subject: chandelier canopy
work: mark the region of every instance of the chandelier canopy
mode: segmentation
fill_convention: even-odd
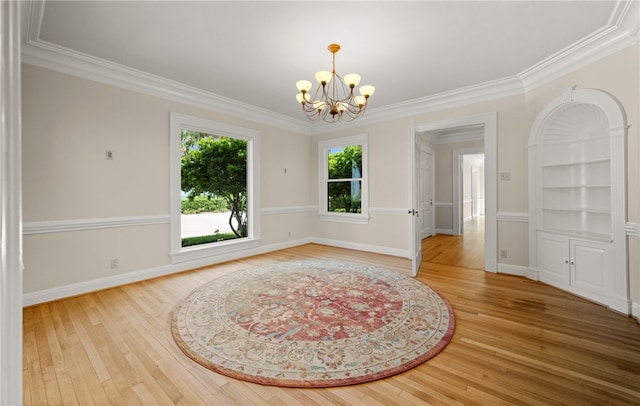
[[[354,95],[354,89],[360,82],[360,76],[354,73],[348,74],[343,78],[335,72],[335,55],[340,49],[340,44],[329,44],[328,49],[332,54],[332,72],[326,71],[318,71],[315,76],[319,84],[311,98],[310,93],[312,82],[305,80],[301,80],[296,83],[299,92],[296,97],[301,106],[304,113],[311,120],[321,120],[329,122],[351,121],[363,114],[367,106],[369,97],[374,93],[375,88],[367,84],[359,88],[360,95]]]

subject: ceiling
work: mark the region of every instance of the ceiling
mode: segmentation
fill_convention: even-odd
[[[105,60],[296,119],[304,119],[297,102],[295,82],[301,79],[314,80],[315,71],[331,69],[331,56],[326,46],[336,41],[343,47],[336,57],[336,71],[342,75],[353,72],[361,75],[363,84],[373,84],[377,89],[370,102],[370,109],[377,109],[519,74],[607,26],[616,8],[616,1],[407,1],[403,2],[261,1],[50,1],[46,2],[42,13],[29,21],[28,11],[24,12],[24,37],[37,35],[36,41],[62,52],[69,50]]]

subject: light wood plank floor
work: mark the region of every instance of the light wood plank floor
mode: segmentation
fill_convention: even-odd
[[[409,260],[312,244],[31,307],[24,309],[24,399],[26,405],[155,405],[427,405],[507,405],[625,405],[640,404],[640,326],[636,321],[543,284],[518,277],[485,273],[477,268],[477,260],[469,257],[470,267],[446,265],[435,251],[448,249],[452,236],[434,236],[423,241],[426,254],[418,278],[448,298],[455,311],[456,329],[452,342],[436,357],[410,371],[379,381],[346,387],[319,389],[304,389],[269,387],[235,380],[212,372],[189,360],[174,344],[169,328],[170,312],[179,301],[200,285],[223,274],[258,265],[301,258],[330,258],[364,262],[406,272]]]

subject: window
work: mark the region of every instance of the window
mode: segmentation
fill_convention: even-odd
[[[173,263],[200,259],[255,247],[259,245],[259,132],[214,121],[172,113],[170,134],[171,172],[170,176],[171,244],[170,255]],[[193,214],[203,209],[207,214]]]
[[[367,134],[343,138],[323,141],[319,142],[319,172],[320,176],[319,185],[319,212],[322,220],[356,223],[368,223],[368,188],[367,175],[368,149]]]

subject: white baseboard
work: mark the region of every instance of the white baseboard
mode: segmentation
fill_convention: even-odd
[[[632,302],[631,313],[632,317],[634,317],[640,324],[640,302]]]
[[[523,276],[529,279],[538,280],[538,271],[537,271],[525,266],[508,264],[498,263],[497,269],[498,273],[500,273],[512,275]]]
[[[29,293],[23,294],[22,299],[23,306],[28,306],[105,289],[177,273],[188,270],[232,260],[261,254],[311,243],[311,238],[303,238],[259,247],[254,249],[233,252],[225,255],[220,255],[202,259],[166,265],[97,279]]]
[[[375,253],[399,257],[406,258],[410,257],[408,250],[402,249],[396,249],[387,247],[356,243],[338,240],[319,238],[311,238],[311,242],[324,245],[355,250]]]
[[[409,258],[408,250],[399,249],[327,239],[321,239],[308,237],[259,247],[206,258],[162,266],[86,281],[49,289],[23,294],[22,299],[23,306],[28,306],[74,296],[159,277],[173,274],[197,268],[216,264],[232,260],[261,254],[311,243],[382,254],[400,257]]]
[[[453,235],[453,229],[442,229],[436,228],[438,229],[435,229],[436,234],[440,234]]]

